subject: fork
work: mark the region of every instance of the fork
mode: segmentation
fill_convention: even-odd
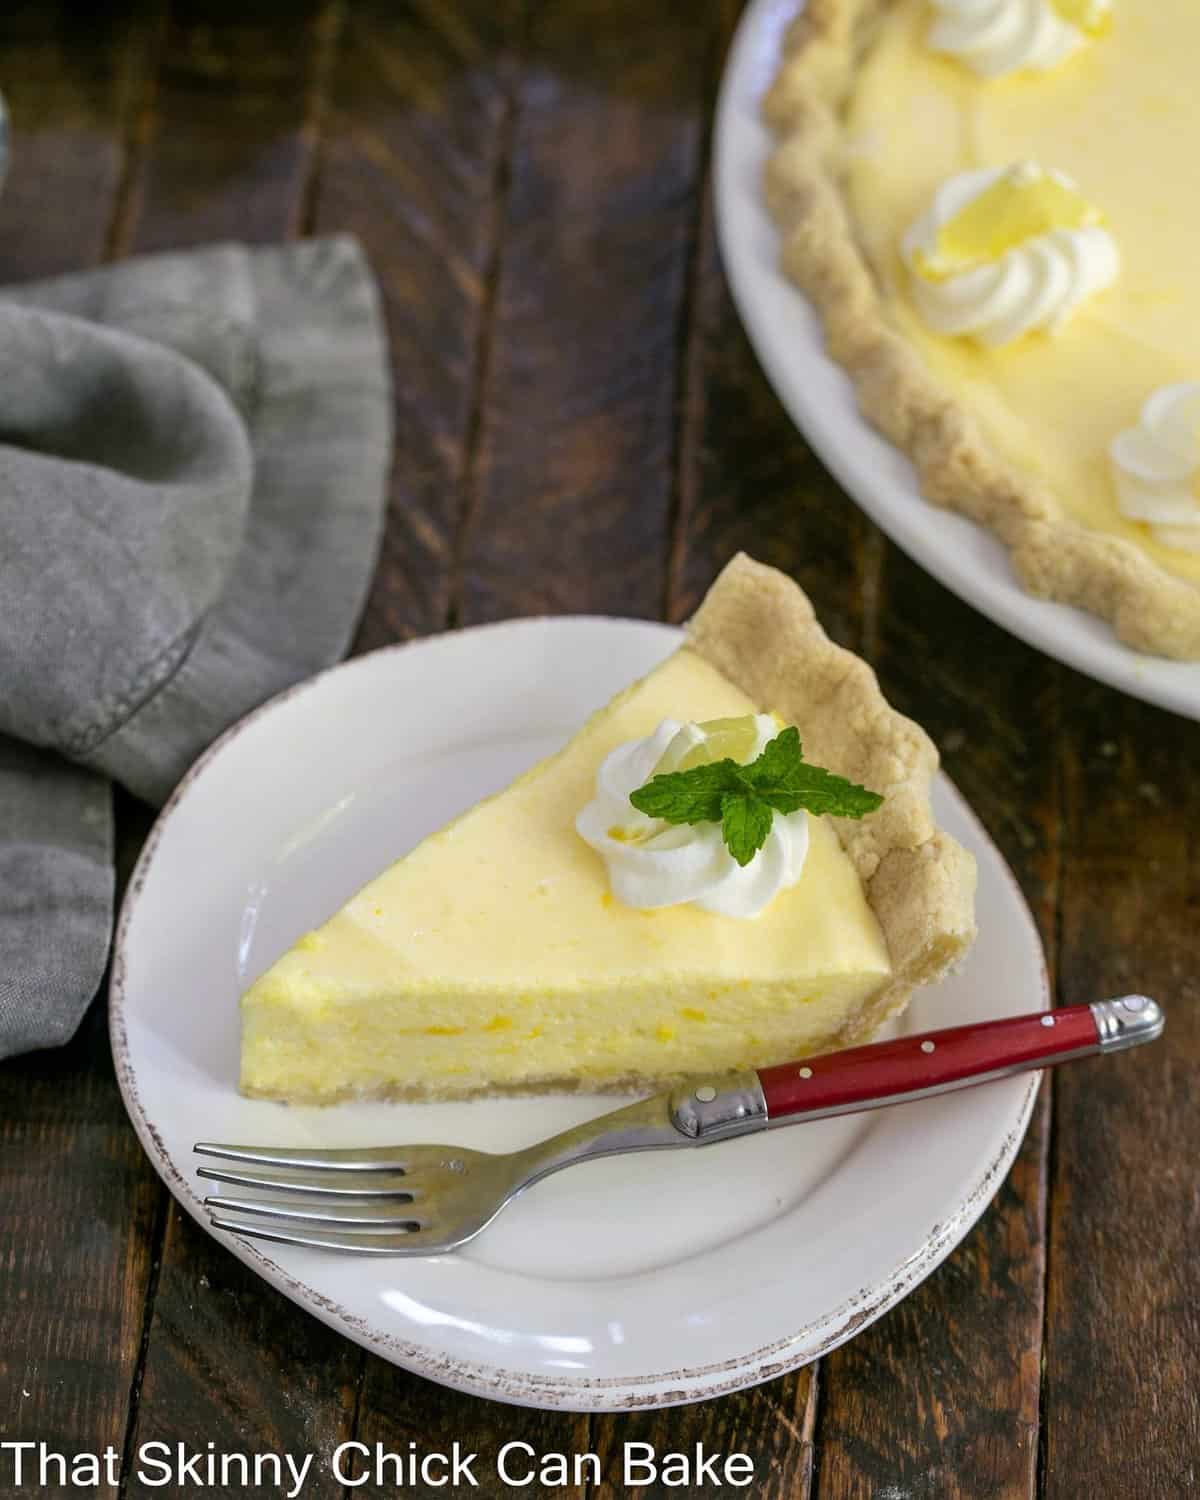
[[[921,1099],[1094,1054],[1118,1051],[1158,1039],[1164,1029],[1164,1013],[1154,1000],[1132,996],[912,1035],[790,1063],[701,1079],[603,1115],[518,1152],[499,1155],[445,1144],[311,1150],[198,1143],[194,1151],[223,1165],[199,1167],[198,1176],[246,1192],[206,1197],[213,1227],[243,1236],[325,1250],[377,1255],[426,1256],[451,1251],[476,1237],[508,1203],[536,1181],[578,1162],[626,1152],[703,1146],[765,1129]]]

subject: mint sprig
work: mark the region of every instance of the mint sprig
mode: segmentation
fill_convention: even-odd
[[[823,768],[805,762],[798,730],[789,726],[768,743],[755,761],[745,766],[729,759],[656,776],[630,794],[630,803],[643,814],[674,824],[721,823],[723,841],[740,867],[748,864],[766,841],[775,812],[790,814],[803,808],[815,814],[859,818],[879,808],[882,796]]]

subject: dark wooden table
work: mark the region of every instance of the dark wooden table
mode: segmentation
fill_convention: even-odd
[[[757,1460],[756,1495],[887,1500],[1184,1496],[1197,1485],[1200,1288],[1200,1020],[1200,729],[1079,677],[1012,640],[924,575],[862,518],[788,423],[741,334],[713,246],[709,122],[737,0],[312,0],[110,5],[30,0],[0,19],[0,80],[15,117],[14,165],[0,204],[0,281],[14,281],[164,247],[351,231],[364,241],[384,289],[395,373],[397,442],[387,537],[356,649],[514,614],[578,610],[682,619],[739,546],[796,574],[834,635],[873,661],[891,698],[938,739],[946,764],[1015,868],[1040,925],[1062,1003],[1142,987],[1170,1005],[1167,1041],[1119,1062],[1080,1063],[1055,1076],[1010,1178],[965,1244],[897,1310],[813,1368],[696,1408],[597,1418],[520,1411],[453,1394],[365,1355],[259,1282],[176,1211],[143,1157],[119,1104],[99,1002],[71,1047],[0,1066],[0,1440],[41,1440],[72,1453],[163,1440],[222,1450],[328,1451],[345,1439],[494,1450],[505,1440],[612,1456],[627,1439],[746,1450]],[[133,854],[150,815],[124,800],[125,853]],[[340,1492],[323,1470],[304,1494]]]

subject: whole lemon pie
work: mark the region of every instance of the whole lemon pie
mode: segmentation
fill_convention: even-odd
[[[831,353],[851,371],[864,414],[913,459],[926,497],[980,520],[1000,535],[1029,591],[1093,610],[1134,647],[1183,659],[1200,658],[1200,281],[1195,268],[1200,202],[1190,188],[1200,137],[1200,95],[1193,76],[1200,51],[1200,5],[1181,0],[807,0],[788,34],[783,63],[764,107],[778,138],[767,172],[768,199],[783,236],[783,265],[819,309]]]
[[[740,556],[727,567],[690,623],[685,645],[587,721],[565,748],[418,845],[276,962],[243,996],[242,1089],[252,1095],[313,1104],[357,1097],[458,1097],[487,1091],[656,1084],[712,1069],[764,1065],[864,1038],[904,1005],[913,988],[940,977],[973,939],[974,861],[934,823],[928,793],[937,753],[923,731],[888,706],[868,665],[827,640],[802,592],[785,576]]]

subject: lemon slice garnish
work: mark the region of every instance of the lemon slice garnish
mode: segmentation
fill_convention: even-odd
[[[762,716],[746,715],[734,717],[719,718],[683,726],[672,739],[653,770],[653,775],[686,771],[727,758],[743,764],[755,758],[762,739]]]
[[[915,258],[918,271],[929,279],[941,279],[999,259],[1009,251],[1051,230],[1073,230],[1101,223],[1101,214],[1078,190],[1058,176],[1032,164],[1020,164],[1003,173],[939,228],[932,252],[919,251]]]
[[[704,741],[690,750],[681,760],[679,770],[686,771],[703,764],[710,764],[723,759],[730,759],[743,764],[753,758],[759,741],[759,723],[755,714],[703,721],[697,726],[704,735]]]
[[[1063,20],[1090,36],[1100,36],[1108,32],[1112,25],[1112,11],[1111,0],[1050,0],[1051,9]]]

